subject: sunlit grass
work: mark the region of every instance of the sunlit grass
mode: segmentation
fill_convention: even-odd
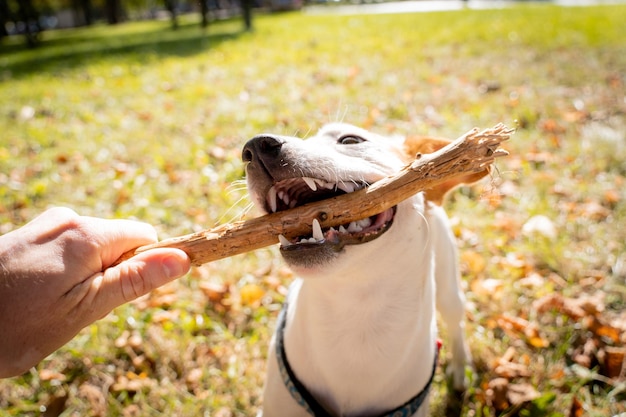
[[[464,415],[498,415],[487,401],[487,384],[495,377],[494,364],[511,346],[532,375],[511,380],[531,383],[542,396],[522,409],[523,415],[560,415],[577,397],[591,416],[624,413],[624,396],[571,367],[572,347],[586,332],[557,313],[537,317],[532,302],[554,292],[572,297],[604,291],[608,317],[623,317],[626,240],[624,195],[625,159],[626,6],[563,8],[546,5],[521,5],[513,9],[370,16],[307,16],[299,13],[257,16],[254,33],[243,33],[241,21],[216,22],[203,32],[192,15],[181,21],[181,30],[171,31],[168,22],[147,22],[45,33],[41,47],[31,51],[15,43],[0,46],[0,231],[11,231],[50,205],[66,205],[84,214],[106,217],[134,217],[155,225],[163,237],[180,235],[242,217],[248,208],[244,190],[233,183],[244,176],[239,151],[247,138],[264,131],[305,136],[326,122],[343,120],[387,134],[430,134],[454,138],[475,126],[488,127],[500,122],[519,127],[490,182],[458,191],[448,203],[462,253],[462,264],[469,302],[468,332],[476,367],[472,386],[463,406]],[[196,268],[186,277],[138,302],[122,307],[92,326],[26,376],[0,381],[0,415],[35,415],[55,397],[66,398],[67,415],[253,415],[260,405],[266,347],[291,273],[282,266],[274,247]],[[549,348],[535,348],[493,324],[504,313],[540,324]],[[559,234],[553,239],[521,232],[524,224],[535,215],[549,217]],[[443,416],[445,386],[439,373],[434,409]],[[541,278],[541,286],[524,279],[535,274]],[[59,375],[41,378],[42,371],[56,371]]]

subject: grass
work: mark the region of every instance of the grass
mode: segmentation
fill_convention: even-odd
[[[256,16],[254,33],[241,32],[241,22],[217,22],[204,33],[190,17],[174,32],[167,22],[146,22],[46,33],[38,50],[27,50],[17,43],[0,44],[0,232],[12,231],[51,205],[66,205],[85,215],[138,218],[156,226],[162,238],[184,234],[239,218],[247,212],[240,149],[246,139],[262,131],[305,136],[327,121],[344,120],[386,134],[431,134],[455,138],[474,126],[489,127],[501,121],[519,128],[508,147],[512,154],[498,163],[498,172],[490,182],[458,191],[447,204],[462,253],[461,261],[468,300],[468,334],[475,363],[471,388],[457,407],[466,416],[525,415],[564,415],[577,410],[594,417],[626,413],[624,378],[607,378],[597,354],[579,354],[588,340],[598,352],[624,347],[626,283],[626,192],[626,86],[626,6],[575,7],[525,4],[511,9],[372,16],[309,16],[297,13]],[[66,416],[253,415],[260,406],[266,348],[291,273],[281,264],[274,247],[195,268],[188,276],[138,301],[121,307],[85,331],[26,375],[0,381],[0,416],[40,415],[45,408]],[[577,302],[591,296],[603,310],[576,320],[556,305],[544,312],[536,303],[555,293]],[[444,415],[450,404],[441,370],[433,396],[433,415]],[[558,233],[552,238],[529,230],[530,218],[546,215]],[[588,324],[595,317],[622,335],[616,340],[598,336]],[[497,394],[498,378],[508,383],[503,403]],[[525,320],[527,329],[515,328],[513,318]],[[511,396],[515,389],[525,395],[521,400]]]

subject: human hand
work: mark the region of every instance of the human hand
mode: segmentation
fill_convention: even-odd
[[[0,377],[14,376],[24,372],[73,338],[81,329],[108,314],[111,310],[183,275],[190,269],[190,260],[184,252],[177,249],[156,249],[144,252],[115,266],[111,266],[122,254],[134,248],[158,241],[154,227],[144,223],[127,220],[108,220],[78,215],[68,208],[52,208],[21,228],[0,236],[0,370]]]

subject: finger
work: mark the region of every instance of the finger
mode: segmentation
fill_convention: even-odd
[[[187,273],[190,268],[190,260],[186,253],[180,250],[167,248],[147,251],[95,275],[75,286],[66,295],[68,303],[75,306],[76,312],[71,315],[80,319],[79,327],[83,327],[103,317],[116,307],[133,300]]]
[[[111,265],[123,254],[131,250],[144,245],[157,242],[157,233],[153,226],[143,222],[121,219],[104,219],[88,217],[82,217],[82,220],[93,230],[93,235],[97,237],[101,251],[100,255],[103,269],[105,269]]]
[[[118,306],[133,300],[187,273],[190,268],[190,260],[186,253],[177,249],[153,249],[140,254],[120,264],[105,270],[102,275],[102,283],[94,283],[98,293],[97,304],[101,304],[103,315]]]

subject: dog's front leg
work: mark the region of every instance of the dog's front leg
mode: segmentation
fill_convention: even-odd
[[[452,355],[451,362],[447,370],[447,374],[451,378],[454,389],[458,391],[464,391],[467,387],[467,381],[465,375],[465,364],[471,364],[471,357],[465,341],[465,328],[464,324],[465,306],[465,298],[460,286],[460,279],[458,267],[458,253],[455,239],[452,233],[446,213],[441,207],[432,205],[429,209],[429,224],[433,241],[435,261],[436,295],[437,308],[446,326],[449,336],[450,348]]]

